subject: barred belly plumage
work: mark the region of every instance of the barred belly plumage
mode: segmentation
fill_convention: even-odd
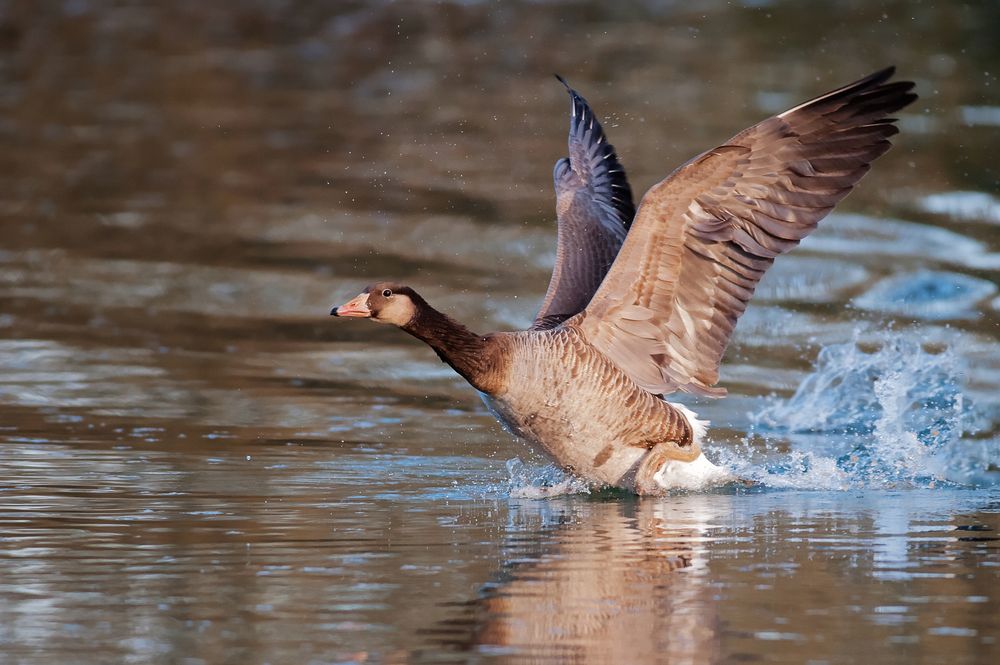
[[[509,432],[529,442],[567,470],[605,484],[630,488],[637,465],[657,443],[672,443],[684,454],[698,455],[692,429],[685,415],[657,397],[644,392],[599,354],[587,353],[586,344],[574,330],[563,328],[544,334],[515,334],[516,352],[509,371],[517,379],[507,382],[507,389],[499,395],[480,394],[488,409]],[[555,355],[568,359],[563,372],[551,372],[544,360]]]

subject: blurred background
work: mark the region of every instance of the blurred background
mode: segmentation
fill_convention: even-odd
[[[630,177],[636,198],[685,160],[757,121],[890,64],[915,83],[920,100],[902,112],[896,146],[802,248],[776,264],[741,323],[721,377],[732,397],[695,407],[716,423],[712,443],[750,475],[772,478],[768,455],[795,449],[808,457],[789,484],[826,490],[942,478],[981,485],[995,483],[1000,446],[1000,186],[1000,4],[994,2],[694,1],[408,2],[0,0],[0,648],[15,662],[272,662],[399,661],[507,657],[475,647],[505,640],[483,616],[514,610],[470,604],[508,560],[545,548],[525,534],[541,534],[555,508],[512,508],[505,460],[532,454],[502,432],[469,389],[426,348],[395,329],[330,319],[326,313],[376,279],[402,280],[478,332],[528,326],[545,291],[556,248],[551,167],[564,154],[569,102],[552,73],[562,74],[594,106]],[[613,534],[636,519],[584,502],[566,510]],[[984,631],[947,642],[951,661],[973,662],[985,652]],[[745,627],[706,636],[705,658],[734,653],[726,635],[756,635]],[[778,500],[750,516],[779,530],[789,523]],[[822,645],[791,640],[785,655],[793,663]],[[720,618],[714,608],[712,626],[764,620],[765,612]],[[801,635],[821,630],[825,619],[804,613]],[[762,642],[739,643],[750,655],[781,630],[760,628]],[[912,657],[935,653],[932,639],[913,647]],[[646,520],[634,543],[655,540]],[[576,552],[575,535],[558,547]]]

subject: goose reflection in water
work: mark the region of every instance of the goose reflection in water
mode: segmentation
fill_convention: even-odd
[[[702,541],[715,505],[695,499],[680,507],[658,502],[611,502],[559,507],[548,502],[528,501],[518,504],[515,518],[531,522],[563,521],[541,541],[525,547],[516,531],[509,536],[511,551],[500,581],[486,588],[477,603],[477,626],[472,639],[481,651],[516,654],[518,662],[628,663],[661,662],[698,664],[716,662],[719,655],[719,612],[707,579]],[[570,514],[583,509],[586,515]]]
[[[443,621],[425,633],[451,648],[513,662],[694,664],[743,661],[818,662],[855,662],[926,662],[979,663],[984,647],[992,650],[998,606],[980,577],[997,555],[996,505],[964,491],[943,489],[924,493],[860,493],[849,496],[827,493],[690,494],[673,496],[669,502],[643,500],[606,502],[578,497],[511,503],[501,570],[470,604],[461,606],[461,618]],[[942,635],[967,637],[965,642],[931,639]],[[861,624],[844,618],[863,616]]]

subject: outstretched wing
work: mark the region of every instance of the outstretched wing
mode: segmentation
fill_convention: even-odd
[[[643,388],[658,395],[680,390],[710,396],[723,396],[726,390],[712,387],[718,380],[718,367],[735,325],[759,281],[776,257],[796,246],[869,170],[871,162],[890,148],[889,138],[898,131],[887,116],[916,100],[912,82],[887,83],[895,68],[888,68],[765,120],[733,137],[723,145],[692,159],[646,193],[627,239],[609,273],[583,314],[566,325],[577,325],[587,339]]]
[[[557,76],[569,93],[572,106],[569,133],[569,157],[558,160],[554,169],[554,182],[557,199],[558,236],[556,261],[545,298],[532,326],[533,330],[551,328],[583,310],[603,280],[624,240],[635,211],[630,188],[625,173],[593,112],[582,97]]]

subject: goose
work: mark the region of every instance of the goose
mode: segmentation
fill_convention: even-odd
[[[588,102],[561,78],[571,101],[567,157],[557,160],[553,171],[557,222],[557,256],[546,294],[533,324],[527,330],[478,334],[431,306],[410,286],[389,281],[376,282],[348,302],[330,310],[332,316],[364,318],[396,326],[426,343],[479,393],[488,408],[506,430],[539,449],[564,470],[596,486],[616,487],[642,495],[662,495],[674,489],[700,489],[738,481],[729,471],[707,460],[702,450],[707,424],[683,404],[667,402],[667,396],[679,391],[706,397],[723,397],[727,390],[717,386],[720,363],[734,328],[757,285],[776,257],[794,248],[868,172],[871,162],[891,148],[889,138],[899,132],[890,115],[916,100],[911,81],[889,82],[896,69],[889,67],[764,120],[685,163],[647,191],[636,210],[625,171]]]

